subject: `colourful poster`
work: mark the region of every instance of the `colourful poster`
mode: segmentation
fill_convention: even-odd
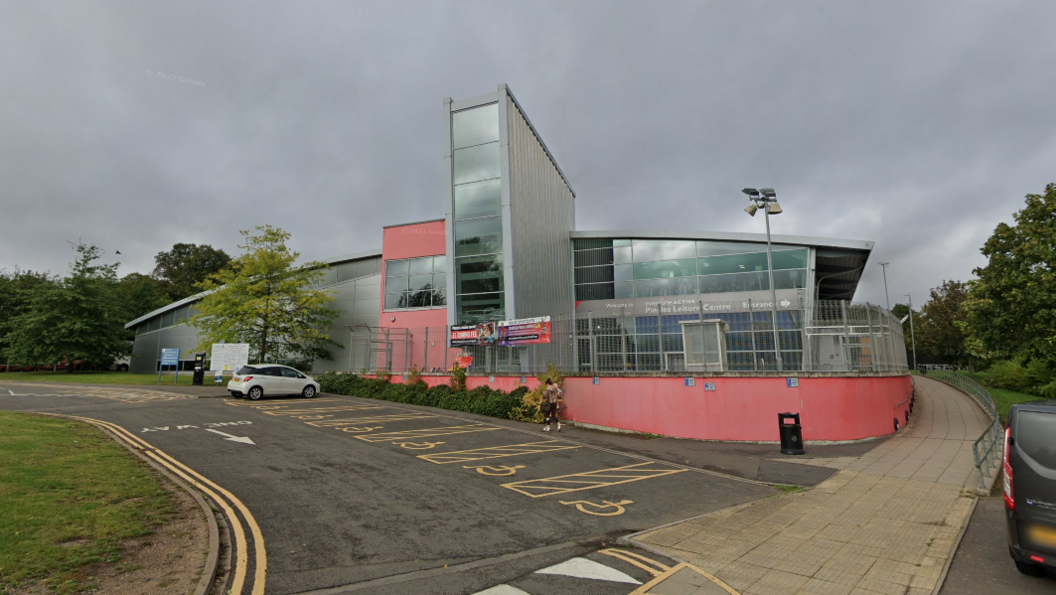
[[[544,317],[497,322],[498,330],[498,345],[511,346],[551,343],[551,320],[549,316]]]
[[[478,325],[462,325],[460,326],[452,326],[450,332],[450,347],[473,345],[480,345]]]

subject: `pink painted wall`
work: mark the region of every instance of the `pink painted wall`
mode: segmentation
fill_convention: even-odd
[[[694,387],[685,387],[683,378],[653,377],[601,377],[598,386],[588,377],[569,377],[564,380],[566,418],[577,422],[611,428],[676,437],[706,440],[779,442],[778,413],[800,413],[804,441],[845,441],[882,436],[894,433],[894,418],[904,427],[913,383],[909,376],[867,377],[824,377],[799,377],[799,387],[789,388],[784,377],[738,377],[696,378]],[[471,376],[467,378],[467,388],[486,385],[509,392],[521,384],[519,376],[496,376],[492,383],[487,376]],[[450,383],[449,375],[429,376],[421,376],[430,387]],[[535,376],[527,376],[525,384],[531,389],[539,384]],[[704,391],[704,382],[715,382],[716,391]],[[391,382],[403,382],[402,377],[394,376]]]
[[[594,386],[591,378],[566,378],[564,384],[569,419],[587,424],[683,438],[742,441],[779,441],[778,414],[786,412],[800,413],[804,441],[845,441],[886,435],[894,432],[894,418],[903,426],[912,388],[910,376],[887,377],[799,377],[799,387],[788,388],[784,377],[738,377],[696,378],[694,387],[685,387],[683,378],[603,378]],[[715,382],[716,391],[704,391],[705,382]]]
[[[379,325],[383,328],[410,329],[413,336],[409,358],[398,342],[393,349],[393,369],[409,369],[414,364],[421,370],[449,367],[459,351],[446,348],[447,337],[438,328],[447,326],[447,308],[438,308],[419,310],[402,310],[386,312],[384,308],[385,277],[383,269],[381,289],[381,310],[379,314]],[[445,222],[441,220],[383,228],[382,255],[383,263],[389,260],[441,255],[446,254]],[[428,326],[430,331],[427,339],[425,330]]]

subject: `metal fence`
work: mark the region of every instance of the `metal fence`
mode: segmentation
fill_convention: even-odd
[[[908,369],[901,323],[889,312],[875,305],[835,301],[818,303],[811,310],[780,310],[777,317],[777,347],[771,310],[750,308],[743,312],[705,312],[703,303],[699,312],[624,316],[622,312],[585,314],[551,321],[552,343],[511,347],[494,345],[448,348],[448,327],[385,329],[361,327],[351,328],[350,371],[405,373],[414,367],[423,372],[442,372],[451,369],[458,358],[472,357],[471,375],[506,373],[536,374],[552,364],[562,372],[600,375],[654,373],[778,372],[778,353],[781,371],[815,371],[905,373]]]
[[[992,397],[985,388],[975,382],[967,376],[956,372],[944,370],[935,370],[927,373],[927,377],[942,381],[959,389],[974,398],[991,420],[991,425],[973,442],[973,456],[979,475],[981,490],[987,490],[986,479],[990,479],[992,470],[996,469],[1002,455],[998,446],[1003,440],[1002,426],[996,405]]]

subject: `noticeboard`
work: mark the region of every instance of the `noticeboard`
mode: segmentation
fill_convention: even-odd
[[[218,343],[212,345],[212,353],[210,361],[210,371],[233,372],[248,364],[249,354],[249,344],[227,343]]]
[[[161,350],[160,363],[161,367],[168,366],[179,366],[179,360],[180,348],[164,348]]]

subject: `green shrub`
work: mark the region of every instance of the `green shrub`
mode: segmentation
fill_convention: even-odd
[[[482,386],[469,390],[455,390],[448,384],[429,387],[422,381],[404,384],[391,384],[388,378],[365,378],[352,374],[342,374],[329,372],[318,376],[322,392],[338,394],[461,411],[502,418],[513,418],[512,410],[520,404],[527,391],[526,387],[520,387],[511,393]]]
[[[1031,388],[1032,383],[1025,368],[1018,362],[1005,360],[996,362],[991,366],[986,380],[986,384],[991,387],[1019,392],[1025,392]]]
[[[1025,372],[1031,384],[1038,389],[1055,381],[1056,381],[1056,369],[1051,368],[1048,362],[1041,360],[1032,360],[1026,367]]]

